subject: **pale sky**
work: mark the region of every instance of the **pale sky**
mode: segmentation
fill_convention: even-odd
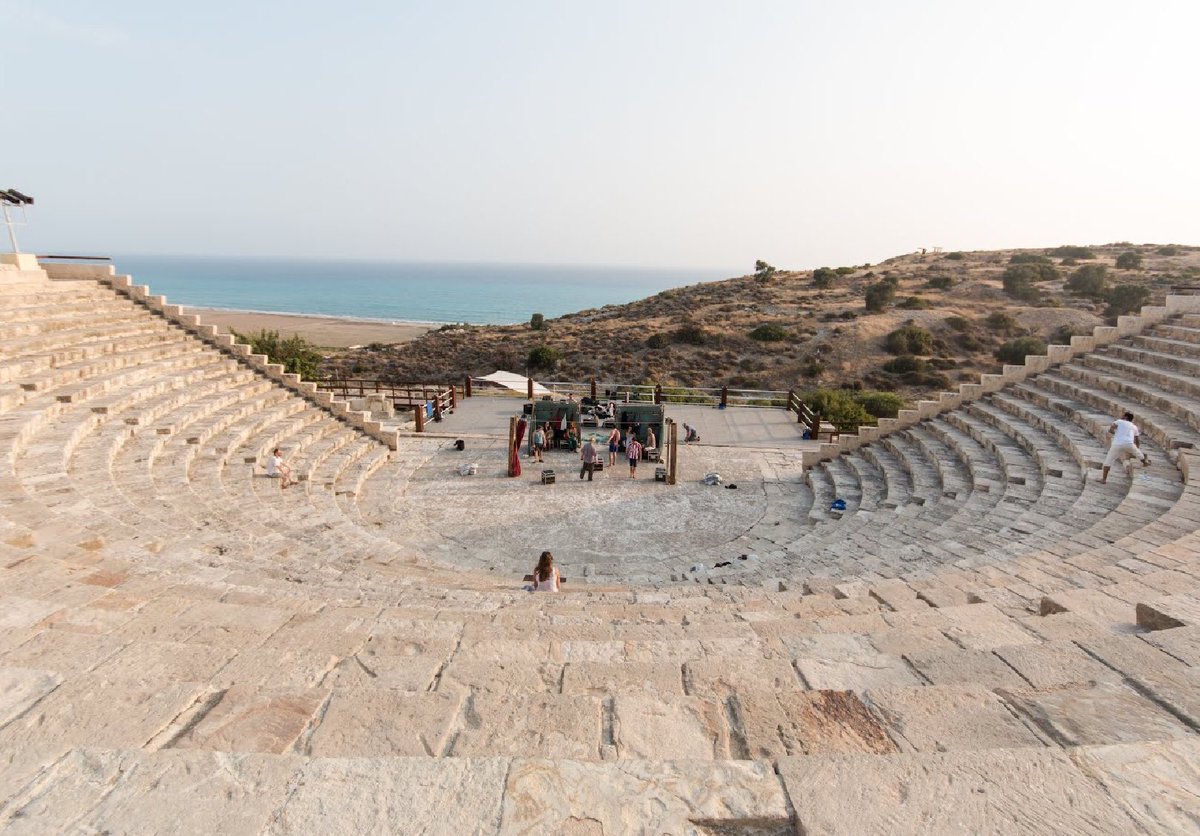
[[[1117,241],[1200,244],[1200,73],[1195,60],[1200,6],[1195,0],[1042,2],[703,2],[521,2],[309,2],[122,0],[0,0],[0,188],[15,187],[38,199],[20,236],[25,250],[104,254],[124,252],[719,267],[748,273],[757,257],[787,269],[870,262],[925,246],[967,249]]]

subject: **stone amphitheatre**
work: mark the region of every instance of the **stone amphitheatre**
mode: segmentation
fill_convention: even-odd
[[[627,480],[618,468],[589,486],[563,469],[556,485],[505,477],[506,425],[489,432],[474,397],[446,421],[452,436],[390,431],[106,267],[40,264],[30,256],[6,256],[0,270],[0,829],[7,833],[530,833],[609,834],[1179,833],[1200,829],[1200,488],[1200,296],[1180,295],[933,400],[830,444],[803,444],[765,431],[681,449],[679,485]],[[1153,465],[1098,480],[1110,420],[1126,408],[1136,413]],[[554,549],[569,580],[558,596],[523,593],[520,581],[542,547]],[[261,470],[267,451],[278,444],[305,480],[285,492]],[[713,469],[739,490],[703,485]],[[474,478],[455,474],[464,459],[480,465]]]

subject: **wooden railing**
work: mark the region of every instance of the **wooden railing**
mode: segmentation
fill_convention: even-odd
[[[457,395],[455,386],[451,384],[400,384],[369,378],[333,378],[317,382],[317,388],[343,399],[360,398],[375,395],[381,395],[392,403],[396,409],[413,411],[417,432],[423,432],[427,421],[438,421],[442,415],[452,412],[457,406]]]

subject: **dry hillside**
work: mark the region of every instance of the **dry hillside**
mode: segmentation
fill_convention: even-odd
[[[1119,244],[1089,247],[900,255],[878,264],[809,271],[775,270],[669,290],[636,302],[586,310],[546,321],[540,330],[525,324],[506,326],[446,326],[410,343],[348,351],[326,359],[327,371],[353,376],[377,376],[400,382],[455,381],[501,369],[523,372],[532,352],[557,360],[527,366],[540,379],[637,383],[765,389],[860,388],[890,390],[912,398],[1000,369],[995,352],[1006,342],[1025,336],[1056,343],[1112,318],[1111,302],[1141,302],[1138,291],[1112,291],[1123,284],[1143,288],[1151,301],[1159,301],[1172,285],[1200,284],[1200,247]],[[1089,297],[1069,289],[1070,278],[1089,265],[1086,276],[1103,283]],[[914,325],[909,346],[887,346],[889,333]],[[872,296],[893,297],[877,311],[867,311],[868,288]],[[1004,289],[1004,274],[1014,267],[1009,279],[1026,298],[1016,298]]]

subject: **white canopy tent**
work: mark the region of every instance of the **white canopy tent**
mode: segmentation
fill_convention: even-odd
[[[529,378],[515,373],[497,370],[491,374],[485,376],[474,378],[474,380],[496,384],[520,393],[524,395],[528,393]],[[550,390],[534,381],[533,386],[534,397],[553,394]]]

